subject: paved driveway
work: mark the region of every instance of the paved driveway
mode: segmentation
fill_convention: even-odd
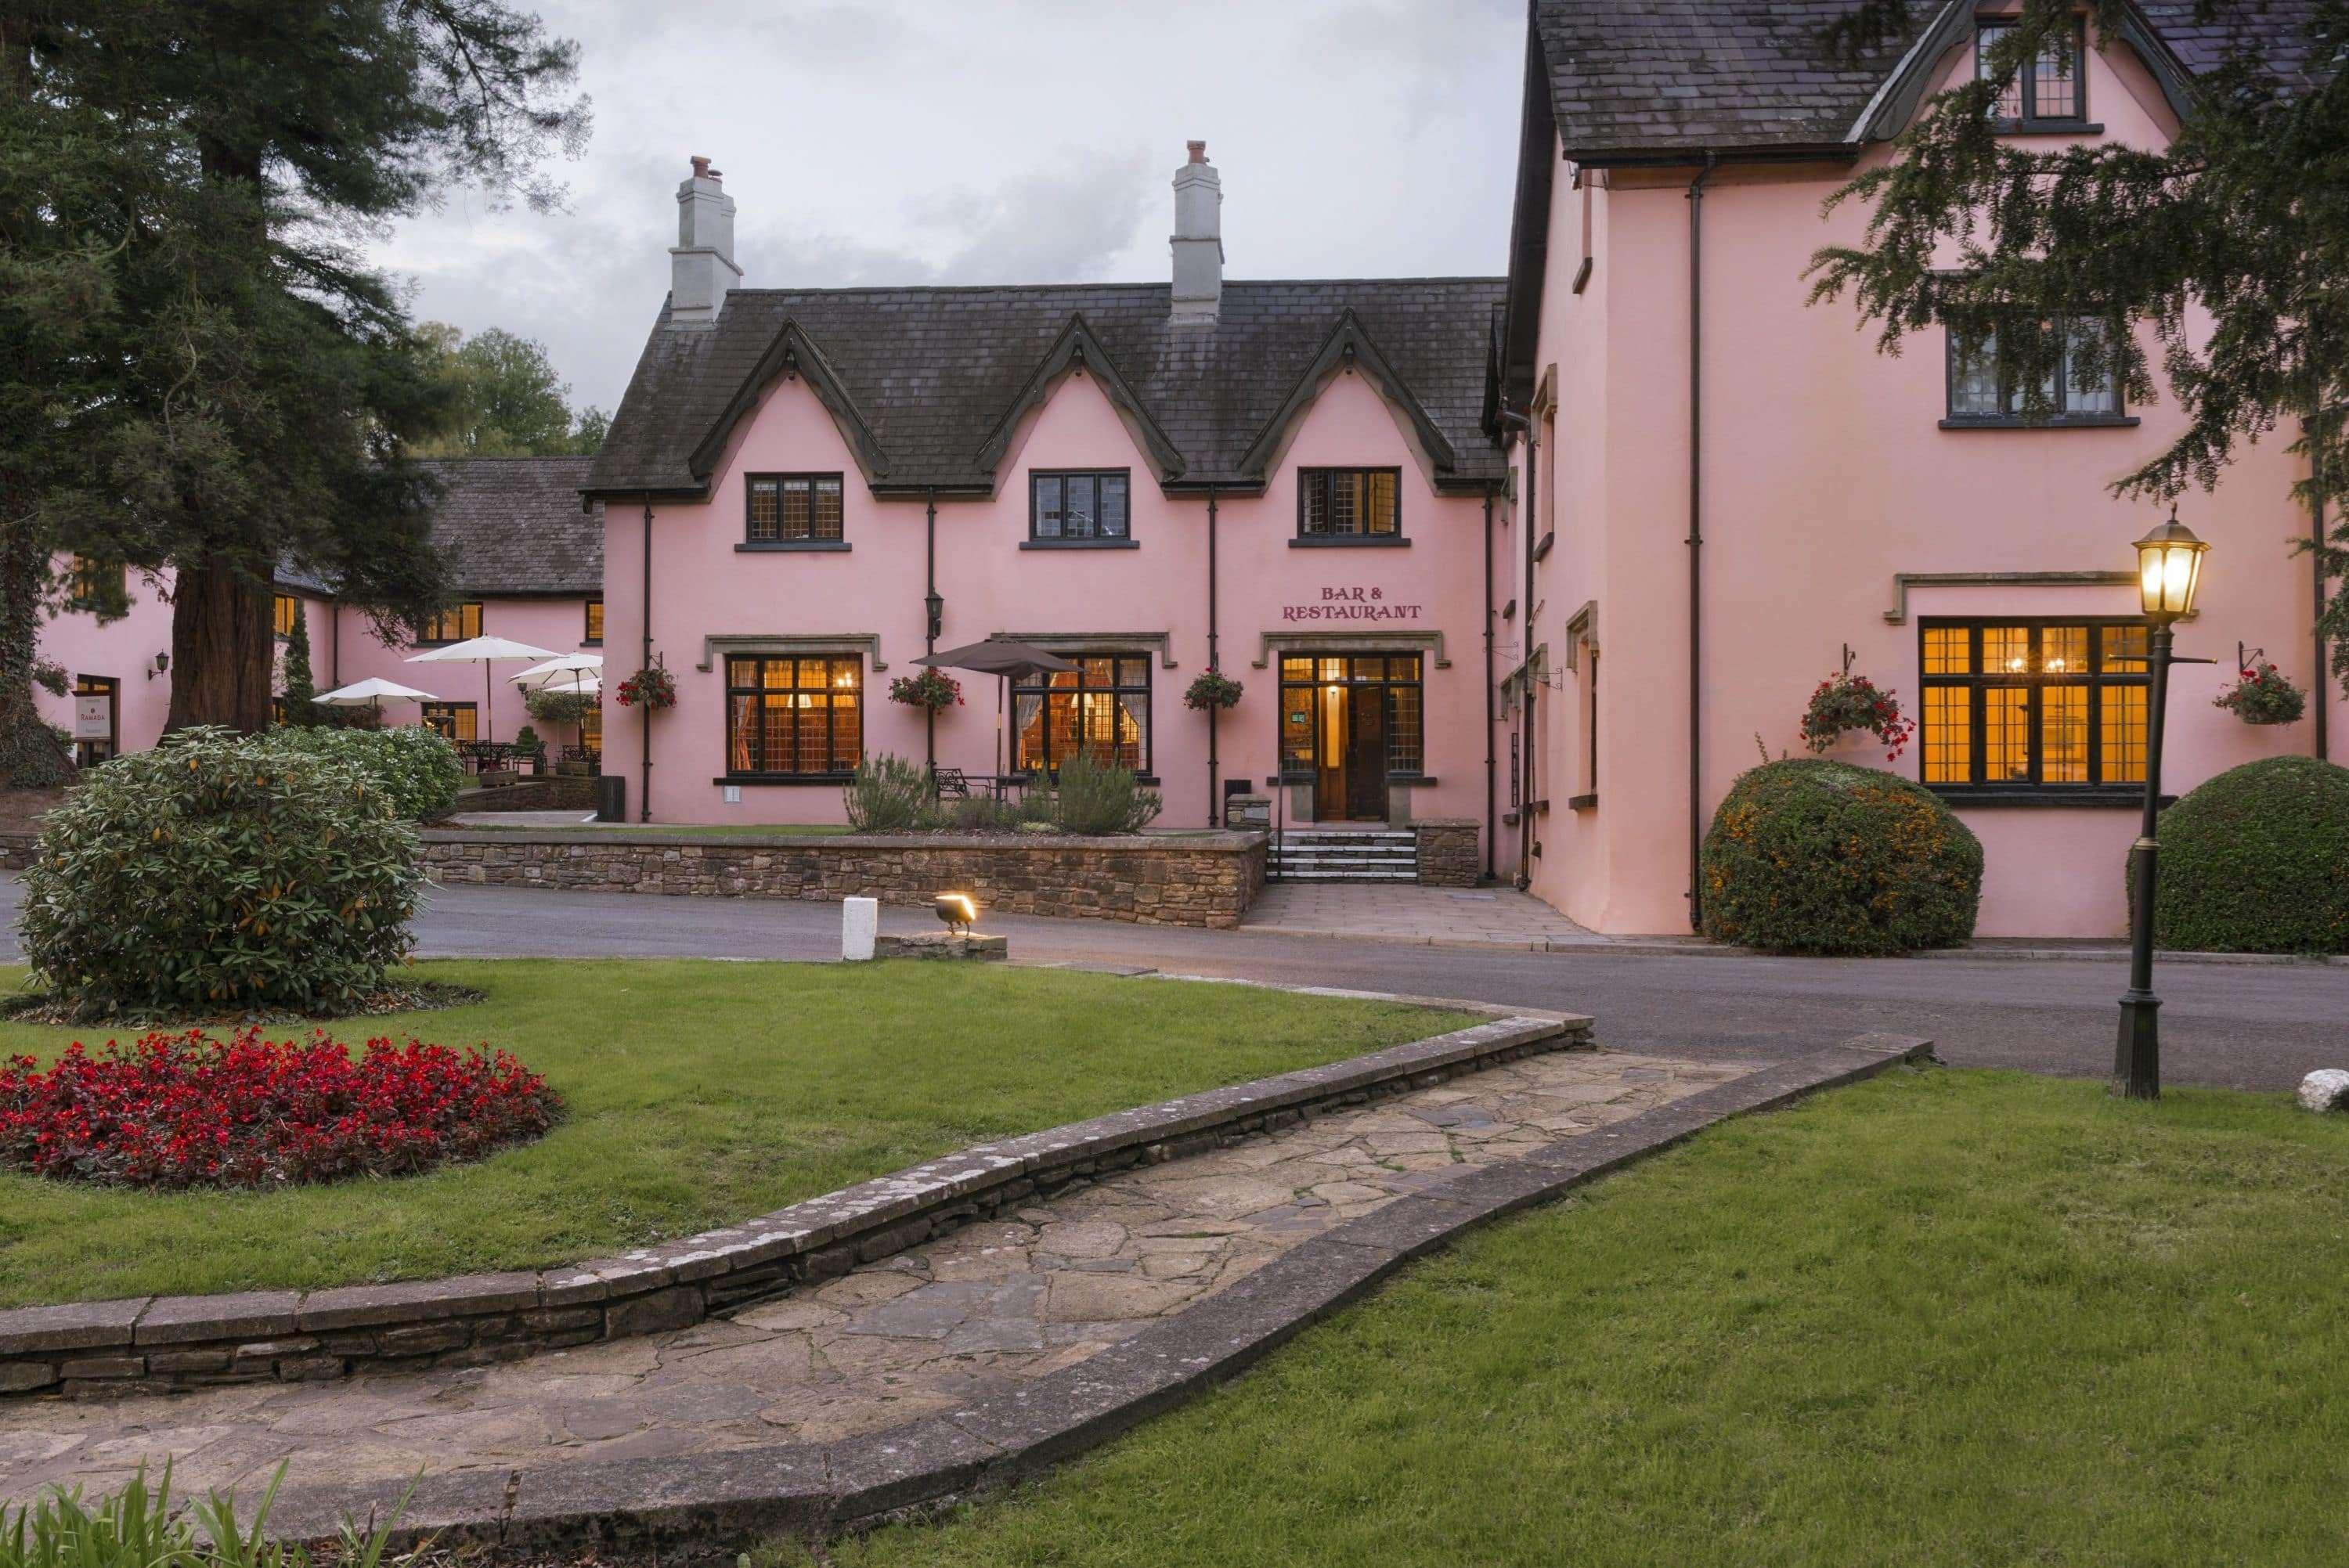
[[[1622,1048],[1722,1060],[1789,1057],[1852,1034],[1887,1030],[1930,1036],[1952,1062],[2093,1078],[2108,1072],[2124,970],[2118,963],[2002,960],[1815,960],[1630,954],[1592,948],[1554,953],[1483,951],[1244,931],[1226,933],[1014,917],[988,917],[986,926],[1009,934],[1016,959],[1149,965],[1181,972],[1449,996],[1595,1014],[1602,1042]],[[837,905],[469,887],[438,888],[418,923],[419,953],[430,956],[698,956],[820,959],[837,955]],[[2349,967],[2177,965],[2158,971],[2168,1081],[2287,1089],[2316,1066],[2349,1066]],[[924,911],[884,911],[885,930],[934,929]],[[16,879],[0,875],[0,915],[13,927]],[[16,957],[13,938],[0,934],[0,954]]]

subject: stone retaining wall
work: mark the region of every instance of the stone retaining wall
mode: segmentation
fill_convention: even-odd
[[[1475,886],[1482,875],[1479,823],[1474,819],[1423,819],[1412,822],[1416,837],[1419,884],[1443,886]]]
[[[0,833],[0,870],[21,871],[28,868],[36,858],[37,836],[28,832]]]
[[[95,1395],[236,1382],[338,1377],[361,1367],[389,1369],[511,1359],[557,1347],[686,1326],[916,1245],[932,1236],[1109,1171],[1184,1157],[1298,1122],[1315,1111],[1423,1087],[1540,1051],[1589,1047],[1591,1020],[1510,1017],[1352,1058],[976,1147],[721,1230],[564,1269],[388,1284],[69,1304],[0,1312],[0,1394]]]
[[[571,810],[590,812],[596,808],[596,779],[583,775],[547,775],[518,779],[502,785],[475,787],[461,790],[450,812],[511,811]]]
[[[425,832],[423,862],[440,882],[700,896],[831,900],[861,894],[893,905],[927,907],[940,891],[968,891],[985,912],[1209,927],[1236,927],[1265,881],[1266,836],[1252,832],[1037,839],[963,835],[702,838],[595,830],[571,833]]]

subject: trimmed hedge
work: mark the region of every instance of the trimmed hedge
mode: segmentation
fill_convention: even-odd
[[[214,1015],[242,1009],[287,1007],[312,1014],[347,1012],[385,987],[387,967],[403,959],[410,944],[407,927],[423,892],[416,831],[396,817],[383,791],[353,763],[219,729],[193,728],[88,771],[82,785],[44,819],[36,858],[24,873],[20,932],[25,953],[63,1003],[84,1018],[160,1012]]]
[[[1739,778],[1718,810],[1702,849],[1704,934],[1713,940],[1784,953],[1878,955],[1961,944],[1971,936],[1978,913],[1983,861],[1980,842],[1938,798],[1914,782],[1880,771],[1823,759],[1795,758],[1765,763]]]
[[[465,780],[463,767],[452,745],[435,731],[418,725],[374,730],[328,727],[288,727],[269,731],[266,741],[281,750],[335,758],[357,767],[403,820],[424,821],[439,817],[451,809]]]
[[[2217,776],[2185,795],[2161,815],[2158,830],[2160,851],[2155,928],[2158,945],[2173,950],[2293,954],[2349,954],[2349,769],[2305,757],[2282,757],[2247,763]]]

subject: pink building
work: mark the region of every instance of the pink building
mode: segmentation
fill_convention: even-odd
[[[2065,385],[2061,418],[2027,426],[2002,400],[1994,365],[1918,335],[1899,358],[1879,356],[1851,304],[1806,305],[1806,264],[1820,244],[1857,241],[1864,214],[1847,206],[1824,218],[1821,200],[1857,171],[1877,165],[1925,96],[1967,78],[1998,5],[1917,6],[1916,29],[1853,67],[1822,59],[1816,27],[1840,5],[1692,5],[1656,0],[1537,0],[1533,11],[1501,386],[1513,497],[1498,526],[1508,756],[1503,867],[1572,917],[1607,933],[1686,931],[1693,914],[1692,851],[1722,795],[1758,753],[1802,752],[1796,727],[1811,689],[1843,663],[1895,691],[1923,730],[1897,764],[1871,742],[1837,754],[1924,780],[1950,801],[1986,846],[1982,934],[2109,936],[2127,930],[2121,880],[2143,781],[2145,677],[2130,542],[2160,518],[2105,488],[2173,438],[2181,418],[2174,404],[2124,408],[2107,387]],[[2237,464],[2214,496],[2189,496],[2179,515],[2212,544],[2199,617],[2179,626],[2179,651],[2218,661],[2174,672],[2164,783],[2178,792],[2234,764],[2281,752],[2325,753],[2349,716],[2312,630],[2321,583],[2291,547],[2311,526],[2287,492],[2299,472],[2281,431]],[[2038,69],[2015,89],[2016,136],[2159,145],[2176,130],[2182,83],[2215,46],[2183,1],[2137,6],[2145,26],[2118,39],[2084,34],[2085,70]],[[2261,649],[2316,699],[2300,725],[2257,729],[2212,707],[2241,643]],[[1692,91],[1657,94],[1658,59]]]
[[[860,759],[885,753],[980,776],[1052,768],[1081,745],[1111,748],[1163,792],[1171,828],[1215,822],[1226,791],[1279,792],[1288,822],[1485,819],[1490,759],[1485,546],[1505,470],[1484,421],[1500,280],[1224,282],[1218,175],[1196,143],[1177,175],[1172,284],[825,290],[743,288],[732,256],[732,201],[703,159],[682,186],[674,284],[586,488],[605,505],[611,680],[657,660],[675,677],[674,710],[608,710],[606,774],[627,773],[638,815],[683,823],[831,822],[843,819],[843,780]],[[996,636],[1053,649],[1080,669],[1006,690],[966,676],[963,704],[930,718],[888,696],[925,653]],[[1185,688],[1212,667],[1244,684],[1238,706],[1216,715],[1186,707]]]
[[[419,644],[391,646],[381,641],[363,612],[337,601],[329,583],[289,562],[274,583],[274,624],[282,647],[296,615],[304,616],[318,691],[379,676],[448,700],[431,705],[387,704],[388,723],[428,722],[457,739],[509,738],[528,719],[522,696],[508,681],[527,665],[498,664],[485,685],[482,665],[407,663],[424,647],[489,633],[562,654],[601,651],[601,516],[582,510],[579,492],[591,460],[584,458],[450,459],[429,464],[446,488],[433,532],[460,596]],[[82,761],[152,746],[161,732],[170,702],[171,573],[128,573],[129,614],[103,624],[87,613],[59,614],[44,631],[40,650],[75,682],[71,696],[39,697],[44,716],[72,733]],[[543,733],[549,746],[597,743],[592,724],[588,735]]]

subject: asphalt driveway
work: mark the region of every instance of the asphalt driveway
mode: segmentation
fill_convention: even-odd
[[[2123,967],[2113,962],[1993,960],[1837,960],[1479,951],[1251,932],[1211,932],[1019,917],[988,917],[985,925],[1010,935],[1015,960],[1128,965],[1186,973],[1449,996],[1595,1014],[1606,1044],[1715,1058],[1771,1059],[1806,1052],[1823,1041],[1880,1029],[1930,1036],[1951,1063],[2096,1078],[2108,1071]],[[420,956],[833,958],[839,952],[837,905],[450,886],[435,890],[417,926]],[[2159,970],[2168,1081],[2286,1089],[2317,1066],[2349,1066],[2349,967],[2172,965]],[[15,960],[16,878],[0,874],[0,957]],[[926,912],[885,910],[885,930],[935,929]]]

